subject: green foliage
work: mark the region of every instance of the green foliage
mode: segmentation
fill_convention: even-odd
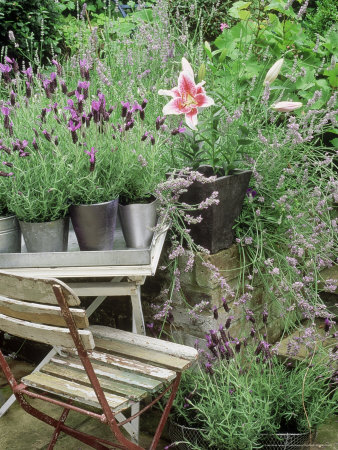
[[[221,23],[227,22],[229,8],[233,2],[232,0],[194,0],[190,1],[180,0],[170,0],[169,4],[169,8],[173,23],[177,23],[179,17],[181,22],[183,21],[187,23],[188,28],[191,34],[196,36],[196,33],[200,32],[205,40],[211,41],[215,39],[219,33]]]
[[[329,0],[317,0],[314,7],[309,9],[306,18],[305,27],[309,32],[312,39],[316,39],[317,34],[324,36],[331,27],[338,22],[338,6],[336,2]]]
[[[17,58],[29,59],[32,63],[37,56],[40,60],[51,54],[51,45],[56,53],[58,50],[58,45],[61,38],[57,25],[61,16],[61,11],[60,4],[49,0],[26,0],[14,1],[0,0],[0,19],[1,23],[0,36],[0,46],[8,46],[8,54]],[[10,40],[8,34],[11,30],[14,34],[15,38],[15,42]]]
[[[331,391],[330,382],[333,372],[318,356],[312,361],[308,358],[296,363],[294,368],[290,369],[275,356],[264,362],[255,352],[254,348],[258,343],[253,342],[238,355],[233,347],[234,356],[229,360],[224,358],[214,362],[211,367],[212,374],[206,372],[202,364],[183,374],[182,381],[173,408],[173,420],[185,426],[200,428],[207,446],[219,449],[239,450],[261,448],[260,442],[262,433],[273,434],[283,431],[296,432],[307,432],[309,428],[313,431],[337,410],[338,391]],[[191,448],[200,448],[191,444]]]

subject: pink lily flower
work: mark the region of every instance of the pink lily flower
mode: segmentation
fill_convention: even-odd
[[[158,95],[167,95],[173,97],[163,108],[163,115],[176,114],[174,115],[184,114],[186,123],[191,129],[196,130],[196,126],[198,122],[197,117],[200,108],[204,108],[214,104],[214,100],[206,95],[204,88],[202,87],[205,83],[205,81],[196,84],[194,80],[194,75],[193,70],[189,62],[184,58],[182,58],[182,71],[179,76],[178,81],[178,86],[170,90],[159,90]]]

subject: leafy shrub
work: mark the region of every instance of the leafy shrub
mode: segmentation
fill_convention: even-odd
[[[22,59],[28,59],[32,61],[38,52],[37,56],[41,59],[51,53],[51,45],[57,53],[58,51],[57,45],[60,39],[60,35],[57,30],[57,24],[60,18],[61,13],[60,4],[49,0],[23,0],[10,2],[6,0],[0,0],[0,19],[1,23],[0,34],[0,46],[8,46],[10,55]],[[9,31],[13,32],[15,38],[10,39],[9,35]]]
[[[178,15],[186,20],[190,32],[194,32],[194,30],[200,30],[206,40],[211,41],[215,39],[219,33],[221,23],[226,22],[226,18],[228,13],[229,8],[233,2],[232,0],[197,0],[188,2],[183,0],[169,0],[169,7],[171,15],[175,23],[177,15]]]
[[[329,30],[338,20],[338,4],[329,0],[317,0],[316,5],[313,9],[309,9],[306,19],[305,25],[310,31],[312,37],[314,37],[318,34],[323,36],[327,30]]]

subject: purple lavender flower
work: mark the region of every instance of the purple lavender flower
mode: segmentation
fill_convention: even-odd
[[[206,363],[205,364],[205,368],[206,372],[212,375],[214,372],[212,366],[213,365],[209,362],[208,362]]]
[[[84,99],[84,95],[82,94],[77,91],[75,91],[75,94],[78,101],[78,106],[77,110],[80,115],[83,111],[83,105]]]
[[[78,140],[78,137],[76,131],[78,129],[81,127],[81,122],[75,123],[74,124],[73,120],[70,120],[68,126],[68,128],[71,132],[73,143],[76,144]]]
[[[229,329],[229,328],[231,324],[232,319],[234,319],[234,316],[229,316],[227,320],[226,319],[225,328],[228,329]]]
[[[223,297],[222,296],[222,301],[223,307],[225,311],[225,312],[229,312],[230,311],[229,307],[227,303],[227,300]]]
[[[82,78],[83,78],[87,81],[89,81],[90,80],[89,67],[88,61],[85,59],[79,61],[80,69],[80,73]]]
[[[49,80],[44,80],[43,83],[43,87],[45,91],[47,98],[51,99],[51,81]]]
[[[4,107],[4,105],[1,109],[2,113],[4,116],[4,127],[5,129],[9,129],[10,127],[10,122],[9,118],[10,110],[8,107]]]
[[[50,75],[50,87],[51,93],[54,93],[55,89],[57,86],[57,74],[54,72],[53,71]]]
[[[95,158],[95,154],[99,151],[94,149],[96,148],[93,147],[92,146],[90,151],[86,150],[85,151],[86,154],[90,156],[90,172],[93,172],[95,167],[95,163],[96,159]]]
[[[158,116],[156,119],[156,130],[158,131],[162,125],[163,125],[166,118],[164,115],[164,117]]]
[[[121,117],[126,117],[128,109],[130,108],[130,103],[128,102],[123,102],[121,101],[122,108]]]
[[[91,108],[92,113],[93,115],[94,123],[98,123],[100,119],[100,112],[101,102],[99,101],[92,101]]]
[[[52,63],[56,66],[57,71],[57,75],[60,76],[62,76],[62,67],[60,63],[54,59],[52,59]]]
[[[60,80],[61,89],[63,94],[66,95],[68,91],[66,84],[64,80]]]
[[[38,145],[35,137],[34,136],[32,143],[33,148],[36,150],[38,150]]]
[[[32,83],[33,79],[33,71],[31,67],[29,67],[25,70],[21,72],[27,76],[28,83]]]
[[[12,166],[13,168],[13,163],[8,162],[4,161],[1,163],[6,166],[11,168]]]
[[[29,98],[31,97],[32,93],[31,86],[30,82],[26,81],[26,97]]]
[[[0,64],[0,71],[2,72],[5,82],[7,83],[11,82],[10,72],[12,71],[12,67],[7,64]]]
[[[219,342],[218,336],[217,335],[217,331],[212,329],[210,331],[210,335],[212,340],[215,345],[217,345]]]
[[[8,172],[0,171],[0,176],[5,177],[9,177],[15,174],[12,173],[14,172]]]
[[[141,109],[140,112],[140,119],[143,121],[145,118],[145,114],[144,109]]]
[[[182,120],[179,125],[176,129],[173,129],[171,133],[173,136],[179,134],[185,133],[186,129],[185,127],[182,127]]]
[[[268,323],[267,322],[268,316],[268,312],[265,308],[262,314],[262,319],[264,324]]]
[[[214,319],[217,320],[219,316],[218,315],[218,310],[217,306],[213,306],[212,308]]]
[[[51,138],[52,138],[50,133],[49,133],[45,128],[42,132],[47,140],[47,141],[51,142]]]
[[[141,138],[141,141],[145,141],[147,138],[149,133],[150,132],[146,131],[145,132]]]
[[[253,197],[257,196],[257,192],[252,188],[249,187],[246,192],[246,195],[249,197],[255,198]]]
[[[150,137],[151,145],[155,145],[155,139],[153,135],[150,135]]]
[[[86,100],[88,98],[90,82],[84,81],[79,81],[78,84],[77,89],[80,94],[83,90],[84,99]]]
[[[219,327],[219,331],[222,339],[224,343],[227,342],[227,338],[225,333],[224,328],[221,324]]]
[[[147,99],[143,99],[143,101],[141,105],[142,110],[144,110],[146,107],[148,103],[148,100]]]
[[[15,98],[16,96],[15,92],[12,90],[10,93],[10,102],[12,106],[14,106],[16,102]]]

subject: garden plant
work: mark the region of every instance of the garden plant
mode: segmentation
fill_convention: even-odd
[[[120,196],[121,203],[145,202],[157,196],[160,213],[169,227],[171,246],[162,261],[166,279],[148,324],[148,332],[172,339],[180,327],[176,325],[175,302],[178,298],[195,326],[214,317],[216,329],[200,336],[201,364],[186,375],[175,404],[175,418],[190,426],[199,425],[207,445],[231,449],[260,448],[262,433],[277,433],[289,422],[299,431],[313,431],[336,408],[337,394],[337,348],[334,315],[323,302],[322,291],[337,293],[336,280],[324,278],[323,270],[337,265],[337,210],[338,194],[337,171],[337,6],[321,2],[275,0],[243,2],[179,1],[130,2],[125,19],[112,1],[75,2],[60,0],[48,17],[41,13],[39,38],[28,40],[30,31],[23,26],[20,32],[8,16],[0,60],[0,215],[15,214],[20,220],[41,222],[65,217],[71,204],[107,202]],[[220,177],[233,174],[235,170],[252,172],[241,215],[236,219],[234,244],[239,252],[239,278],[235,287],[209,259],[209,252],[193,240],[190,227],[200,225],[204,209],[218,206],[220,193],[215,191],[205,200],[189,204],[181,200],[194,183],[210,184]],[[210,277],[221,289],[222,297],[214,305],[207,299],[188,299],[182,288],[185,275],[192,271],[197,260],[209,271]],[[278,359],[278,342],[270,342],[269,326],[281,329],[280,338],[304,324],[304,335],[289,345],[287,362]],[[42,28],[54,26],[55,14],[61,18],[53,35],[44,47]],[[306,359],[294,361],[301,342],[309,349]],[[255,289],[264,289],[264,305],[256,304]],[[212,166],[213,176],[204,176],[199,170],[202,165]],[[27,24],[37,36],[36,22],[27,18]],[[325,338],[317,331],[317,323],[322,323]],[[331,336],[333,344],[325,346],[323,341]]]

